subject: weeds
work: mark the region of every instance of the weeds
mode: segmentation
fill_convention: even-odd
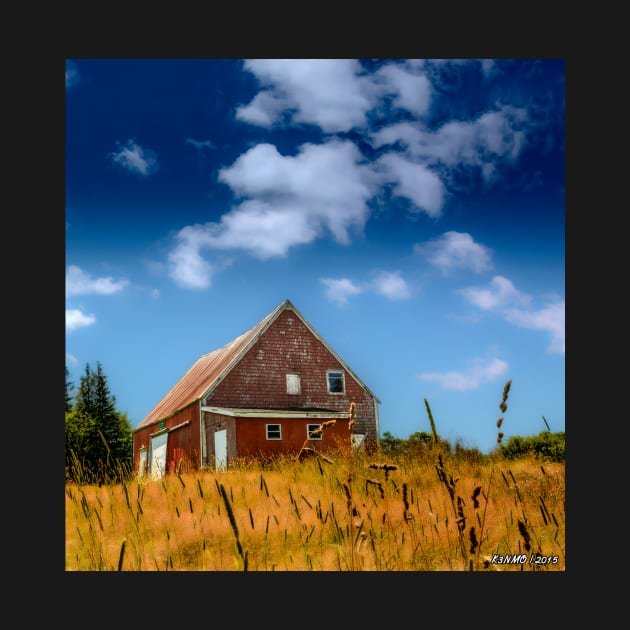
[[[443,447],[428,402],[424,400],[431,426],[431,458],[406,456],[378,461],[378,456],[356,448],[330,453],[309,452],[308,439],[299,457],[243,462],[225,471],[180,472],[158,480],[136,479],[109,486],[66,484],[66,571],[467,571],[492,570],[515,571],[565,571],[564,467],[561,463],[502,459],[498,449],[488,462],[475,461]],[[507,382],[500,405],[502,415],[497,422],[499,444],[511,382]],[[351,432],[354,416],[352,408],[347,429]]]

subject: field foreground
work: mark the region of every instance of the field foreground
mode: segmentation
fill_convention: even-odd
[[[565,571],[565,465],[530,459],[510,462],[494,458],[482,463],[432,452],[425,457],[384,462],[361,455],[315,457],[299,462],[287,459],[270,464],[244,465],[225,472],[202,471],[168,476],[157,480],[139,479],[122,485],[97,487],[66,484],[65,570],[70,571]]]

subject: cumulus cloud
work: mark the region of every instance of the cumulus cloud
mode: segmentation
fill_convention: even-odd
[[[425,129],[419,122],[402,122],[382,128],[372,133],[371,137],[375,147],[398,146],[403,150],[408,159],[432,169],[453,188],[458,187],[456,176],[471,169],[476,173],[488,184],[498,177],[500,169],[498,164],[511,164],[519,157],[526,144],[528,119],[526,109],[505,105],[498,105],[495,110],[486,112],[472,121],[450,121],[435,130]]]
[[[422,373],[417,376],[420,380],[436,382],[442,389],[447,390],[465,391],[475,389],[483,384],[495,382],[498,379],[506,374],[508,369],[508,364],[500,359],[494,358],[489,360],[475,359],[472,366],[467,370],[458,372],[454,371],[442,373]]]
[[[207,289],[211,284],[213,267],[198,253],[204,242],[204,227],[190,226],[182,229],[178,234],[178,246],[168,255],[169,265],[169,275],[181,288],[196,289]]]
[[[447,231],[440,237],[426,243],[414,244],[413,252],[425,256],[428,262],[442,271],[445,276],[457,269],[468,269],[480,274],[492,269],[491,250],[483,245],[476,243],[470,234],[453,231]]]
[[[457,290],[456,292],[464,296],[469,302],[483,310],[491,310],[506,307],[512,304],[520,304],[525,305],[529,304],[531,298],[517,290],[511,281],[503,276],[498,275],[493,277],[490,283],[490,288],[472,287]]]
[[[230,166],[219,171],[219,180],[230,186],[237,196],[246,199],[221,217],[221,221],[185,227],[177,235],[178,245],[169,257],[171,276],[189,288],[204,288],[208,286],[211,266],[202,260],[202,250],[241,250],[262,260],[285,256],[292,247],[307,244],[328,233],[342,245],[350,244],[351,232],[361,232],[369,214],[368,201],[375,192],[375,177],[373,172],[361,162],[359,151],[352,142],[335,140],[321,145],[304,144],[295,156],[284,156],[271,144],[259,144],[242,155]]]
[[[370,286],[375,293],[382,295],[392,300],[400,300],[409,298],[411,294],[408,286],[406,282],[401,276],[399,271],[393,272],[379,272],[376,277],[372,282]]]
[[[516,309],[507,309],[504,314],[507,321],[521,327],[546,331],[551,335],[551,343],[548,349],[551,353],[565,354],[565,301],[561,300],[550,304],[536,311],[527,311]]]
[[[347,304],[348,297],[362,293],[366,289],[363,287],[355,284],[350,280],[346,278],[340,278],[336,279],[332,278],[320,278],[320,282],[326,286],[325,294],[328,299],[341,305]]]
[[[386,173],[385,181],[393,183],[393,191],[395,195],[411,200],[418,210],[423,211],[430,217],[437,218],[441,215],[445,192],[444,186],[438,175],[419,163],[414,162],[399,154],[384,154],[376,163],[376,167],[380,167],[383,173]]]
[[[455,291],[462,295],[472,304],[486,311],[496,311],[509,323],[525,328],[547,331],[551,337],[551,343],[548,349],[551,353],[565,353],[565,300],[555,299],[540,309],[531,308],[531,297],[518,291],[508,279],[502,276],[496,276],[492,279],[490,288],[471,287]]]
[[[236,115],[237,119],[260,126],[267,127],[279,122],[315,124],[326,132],[339,132],[366,125],[366,115],[373,105],[369,97],[371,89],[369,80],[363,77],[361,63],[355,59],[254,59],[245,61],[244,68],[256,76],[264,89],[248,104],[238,108]]]
[[[341,305],[345,305],[350,297],[366,292],[371,292],[385,297],[391,300],[400,300],[409,298],[412,295],[408,284],[402,277],[399,271],[390,272],[386,271],[377,271],[371,281],[366,281],[358,284],[347,278],[320,278],[320,283],[324,284],[327,288],[325,292],[326,298]]]
[[[96,322],[96,317],[93,315],[86,315],[81,310],[75,309],[66,309],[66,332],[71,332],[80,328],[91,326]]]
[[[124,145],[117,141],[118,150],[107,154],[113,163],[130,172],[144,176],[148,176],[157,172],[159,165],[155,152],[150,149],[145,149],[131,139]]]
[[[385,87],[384,92],[393,94],[393,105],[406,110],[419,116],[425,115],[428,111],[431,103],[432,91],[432,84],[426,75],[417,71],[425,69],[423,64],[414,63],[414,59],[402,64],[386,64],[377,71],[375,79],[383,79]]]
[[[67,268],[66,275],[66,297],[91,294],[104,295],[110,295],[118,292],[125,288],[130,282],[126,279],[121,279],[115,282],[111,277],[93,278],[77,266],[71,265]]]

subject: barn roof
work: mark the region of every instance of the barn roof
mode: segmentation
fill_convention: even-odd
[[[299,312],[289,300],[286,300],[254,326],[223,346],[200,357],[135,428],[137,430],[167,418],[209,394],[212,389],[216,387],[281,313],[287,310],[292,310],[306,326],[325,346],[364,389],[378,402],[376,397],[321,337]]]

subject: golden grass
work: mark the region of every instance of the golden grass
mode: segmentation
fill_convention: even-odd
[[[138,479],[125,484],[104,487],[66,484],[66,571],[565,571],[565,464],[544,463],[531,458],[507,462],[496,451],[483,462],[445,448],[439,436],[426,398],[425,403],[432,431],[432,442],[421,455],[399,457],[397,461],[383,461],[345,444],[326,454],[317,452],[305,442],[297,457],[280,457],[273,461],[239,461],[223,472],[177,473],[158,480]],[[499,408],[505,415],[511,381],[506,382]],[[503,415],[496,421],[498,445],[502,440]],[[354,402],[349,415],[354,421]]]
[[[159,480],[136,480],[128,484],[102,487],[66,485],[66,571],[79,571],[457,571],[472,570],[565,571],[564,540],[564,466],[528,460],[477,464],[437,451],[434,464],[406,460],[398,462],[373,461],[365,453],[347,457],[329,455],[335,463],[322,465],[314,458],[303,461],[279,461],[275,467],[255,465],[219,473],[203,471],[168,476]],[[488,558],[528,552],[527,564],[488,564]],[[529,564],[530,555],[540,553],[544,564]]]

